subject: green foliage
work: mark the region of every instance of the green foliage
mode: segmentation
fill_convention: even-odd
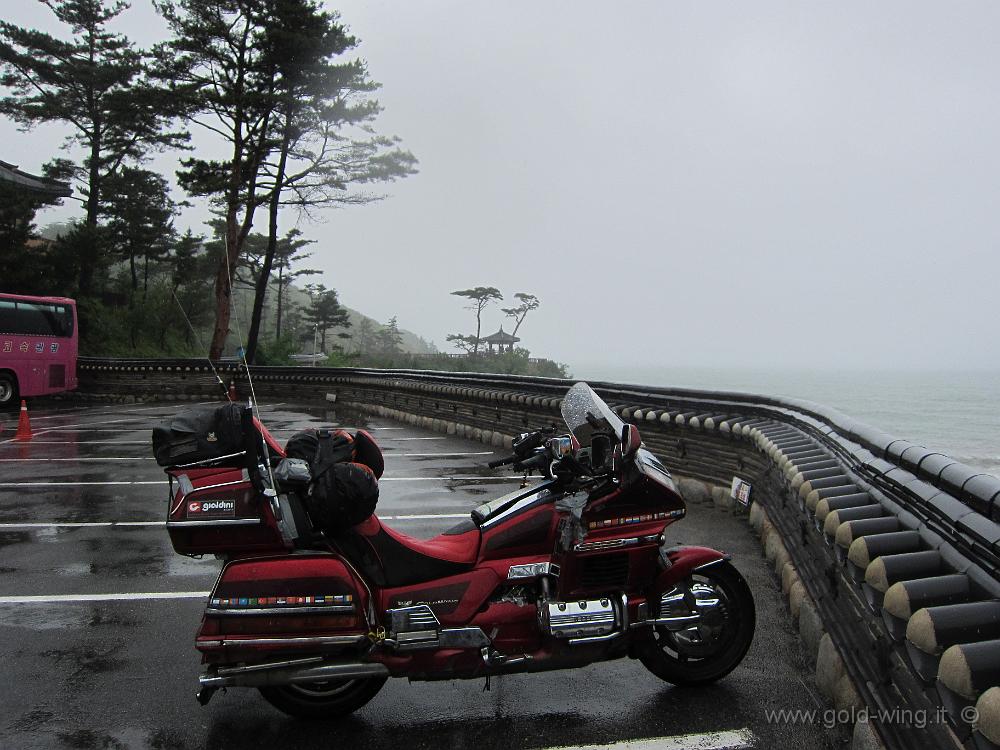
[[[540,306],[540,302],[536,296],[528,293],[518,292],[514,296],[520,303],[513,308],[503,308],[502,311],[506,316],[512,318],[515,322],[515,326],[512,332],[513,337],[516,335],[528,313],[536,309]]]
[[[389,321],[376,332],[374,344],[374,353],[383,357],[394,357],[401,353],[402,336],[398,327],[397,317],[393,316]]]
[[[477,336],[473,336],[461,334],[447,334],[446,340],[457,348],[462,350],[468,355],[474,355],[478,350],[480,340]]]
[[[292,337],[270,339],[259,344],[255,363],[262,365],[291,365],[296,363],[291,359],[291,355],[299,353],[300,349],[300,343]]]
[[[337,350],[329,354],[325,362],[321,363],[323,366],[334,367],[342,367],[373,366],[369,364],[360,364],[361,360],[359,355],[352,353],[347,353]]]
[[[395,369],[417,369],[461,372],[498,373],[531,376],[563,378],[570,377],[566,365],[546,359],[534,359],[529,357],[527,350],[516,349],[513,351],[495,355],[461,356],[449,355],[444,353],[433,355],[416,355],[403,353],[393,356],[380,356],[376,354],[358,357],[354,362],[344,363],[331,361],[331,366],[352,366]]]
[[[320,349],[326,352],[326,338],[330,328],[346,328],[351,326],[348,311],[340,305],[336,290],[327,289],[323,284],[317,285],[307,285],[306,289],[311,298],[311,305],[305,312],[305,319],[317,329],[321,342]]]
[[[139,168],[123,167],[119,172],[106,180],[104,197],[101,203],[101,215],[107,218],[107,238],[114,257],[128,261],[131,278],[130,305],[134,300],[135,292],[139,289],[141,272],[143,290],[148,288],[150,263],[165,258],[170,251],[174,237],[173,220],[178,211],[177,205],[170,199],[168,182],[159,174]]]

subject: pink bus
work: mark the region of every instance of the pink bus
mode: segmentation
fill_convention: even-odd
[[[67,298],[0,294],[0,408],[16,403],[19,398],[45,395],[75,389],[77,385],[78,332],[75,300]]]

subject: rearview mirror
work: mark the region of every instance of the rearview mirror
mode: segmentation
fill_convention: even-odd
[[[641,446],[641,437],[638,428],[632,424],[624,424],[622,429],[621,440],[621,448],[623,458],[628,459],[634,456]]]

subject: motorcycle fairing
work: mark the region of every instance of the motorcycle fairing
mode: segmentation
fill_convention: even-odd
[[[387,588],[379,592],[379,602],[381,611],[424,604],[429,606],[443,626],[466,624],[496,588],[501,579],[495,570],[485,567],[472,570],[462,574],[413,585]]]
[[[554,483],[544,482],[529,488],[520,488],[512,492],[476,507],[471,513],[472,520],[483,528],[496,524],[510,515],[521,512],[536,504],[548,502],[552,499],[549,493],[549,489]]]
[[[501,523],[495,524],[482,531],[481,557],[485,560],[515,556],[536,554],[540,551],[552,552],[558,516],[552,503],[526,505],[516,513],[510,515]]]
[[[653,600],[676,583],[690,575],[697,569],[731,558],[728,554],[711,548],[699,546],[678,546],[665,550],[665,555],[670,565],[658,575],[654,583],[650,588],[651,593],[648,599]]]

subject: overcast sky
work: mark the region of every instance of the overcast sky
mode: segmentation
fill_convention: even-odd
[[[312,261],[347,304],[381,320],[398,314],[400,324],[444,346],[446,333],[474,329],[473,317],[449,291],[480,284],[533,293],[543,302],[522,327],[523,342],[533,353],[569,363],[578,373],[590,363],[705,366],[1000,368],[997,303],[1000,284],[1000,5],[994,2],[685,2],[397,2],[352,0],[331,5],[362,40],[358,52],[382,87],[380,131],[399,135],[420,161],[420,174],[390,186],[384,203],[325,213],[322,223],[299,225],[317,243]],[[0,157],[32,172],[55,153],[62,130],[54,125],[25,134],[0,121]],[[164,29],[145,0],[135,0],[118,26],[142,45],[155,42]],[[50,29],[49,12],[32,0],[5,0],[5,18]],[[198,205],[178,223],[199,230],[206,211]],[[79,213],[74,204],[41,215],[39,224]],[[503,315],[492,309],[484,325],[486,334],[499,328]],[[171,174],[177,156],[156,158],[154,167]],[[290,211],[282,219],[284,231],[297,221]]]

